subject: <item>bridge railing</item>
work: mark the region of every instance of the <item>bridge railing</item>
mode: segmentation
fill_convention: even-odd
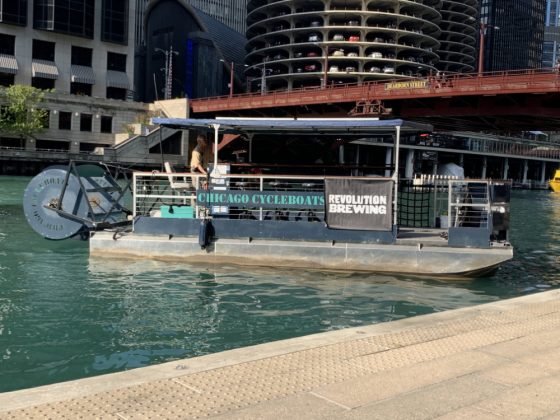
[[[510,83],[525,86],[537,86],[550,83],[551,77],[558,75],[560,85],[560,76],[555,69],[547,68],[540,69],[512,70],[504,71],[486,72],[481,75],[477,73],[454,73],[443,76],[429,75],[425,77],[395,77],[359,83],[350,83],[333,85],[325,87],[317,86],[269,91],[265,94],[258,92],[253,92],[236,94],[231,97],[227,96],[218,96],[192,99],[193,106],[207,102],[221,102],[225,104],[232,104],[247,100],[254,99],[260,102],[286,96],[298,96],[303,93],[307,94],[311,92],[328,94],[329,96],[336,95],[342,97],[361,95],[367,97],[374,97],[388,93],[387,84],[393,82],[426,82],[425,87],[419,88],[417,83],[413,88],[390,89],[391,97],[410,95],[410,92],[427,93],[426,91],[434,93],[444,90],[476,91],[483,90],[491,90],[497,87],[492,85],[496,83],[500,85]],[[321,77],[323,73],[318,72],[317,76]]]

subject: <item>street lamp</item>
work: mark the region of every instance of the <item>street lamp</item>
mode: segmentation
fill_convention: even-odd
[[[485,40],[486,30],[488,27],[497,30],[501,29],[497,26],[489,25],[483,22],[480,22],[480,42],[479,51],[478,74],[479,77],[483,75],[484,69],[484,56]]]
[[[267,69],[266,66],[266,61],[262,61],[261,76],[261,95],[265,95],[266,93],[267,88],[266,83],[266,76],[272,72],[272,69]]]
[[[164,54],[165,58],[165,64],[164,68],[165,78],[165,82],[164,99],[170,99],[171,95],[173,75],[172,77],[172,59],[173,55],[177,55],[180,54],[176,51],[173,51],[173,46],[171,45],[170,50],[164,50],[160,48],[153,49],[157,52],[160,52]]]
[[[229,94],[230,99],[233,95],[233,91],[234,71],[234,66],[235,64],[232,60],[230,63],[230,74],[229,93]],[[221,59],[219,61],[225,64],[226,62],[225,60]]]
[[[230,74],[229,93],[229,94],[230,99],[233,95],[234,77],[234,72],[235,64],[232,60],[230,63]],[[225,60],[221,59],[219,61],[225,64],[226,62]],[[245,64],[244,67],[248,67],[249,66]]]

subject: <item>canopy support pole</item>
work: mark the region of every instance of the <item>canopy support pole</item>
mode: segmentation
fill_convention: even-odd
[[[396,136],[394,148],[395,163],[394,168],[393,178],[394,184],[394,205],[393,209],[394,213],[393,218],[393,225],[396,226],[398,221],[398,196],[399,190],[398,186],[399,170],[399,163],[400,153],[399,155],[400,147],[400,135],[401,129],[400,125],[395,127],[396,132]]]
[[[212,125],[214,129],[214,158],[213,167],[212,171],[211,176],[215,178],[219,176],[220,175],[217,168],[218,162],[218,146],[219,130],[220,124],[212,124]]]

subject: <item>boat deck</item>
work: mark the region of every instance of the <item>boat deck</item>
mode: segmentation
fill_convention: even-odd
[[[420,243],[427,244],[431,246],[447,246],[447,229],[405,228],[399,229],[396,243],[404,245],[412,245]]]
[[[314,419],[467,419],[560,419],[560,347],[560,291],[556,290],[504,301],[373,325],[347,329],[280,341],[91,378],[26,390],[0,394],[0,417],[8,419],[71,418],[134,419],[158,418],[265,419],[297,418]]]

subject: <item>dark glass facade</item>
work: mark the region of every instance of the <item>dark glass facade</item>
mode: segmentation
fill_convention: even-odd
[[[0,0],[0,22],[3,23],[19,25],[25,26],[27,23],[27,4],[28,0]]]
[[[39,29],[52,31],[92,39],[94,35],[94,10],[95,0],[35,0],[33,12],[33,25],[35,29]]]
[[[103,0],[101,38],[103,41],[123,44],[127,44],[128,38],[128,0]]]
[[[546,13],[546,0],[484,0],[481,11],[482,22],[486,23],[484,71],[498,71],[541,68],[542,60],[544,36],[544,24]]]

